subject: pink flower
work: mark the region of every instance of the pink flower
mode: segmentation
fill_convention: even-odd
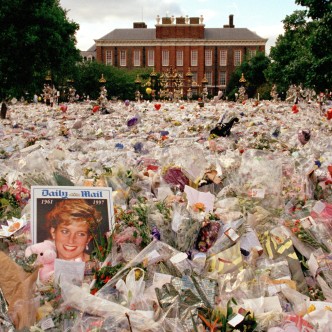
[[[6,192],[10,189],[9,188],[7,184],[5,184],[1,186],[0,189],[1,192]]]

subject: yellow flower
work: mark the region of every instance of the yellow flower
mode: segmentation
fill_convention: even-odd
[[[307,310],[307,312],[308,314],[316,310],[316,308],[312,303]]]

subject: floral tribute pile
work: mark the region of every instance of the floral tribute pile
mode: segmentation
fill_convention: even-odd
[[[194,103],[165,103],[156,109],[153,103],[111,103],[108,114],[93,112],[91,104],[68,104],[66,111],[41,105],[12,105],[8,118],[2,122],[0,130],[5,149],[1,152],[3,164],[0,174],[0,264],[0,331],[159,331],[267,331],[271,332],[294,331],[328,331],[332,316],[332,175],[331,122],[314,103],[297,105],[297,112],[287,103],[258,102],[230,103],[220,101],[200,107]],[[30,187],[35,185],[111,187],[113,204],[112,227],[105,232],[98,230],[92,234],[90,260],[86,264],[83,282],[60,281],[55,278],[41,279],[37,254],[26,255],[26,250],[31,244],[31,210]],[[228,137],[210,137],[210,131],[221,118],[227,122],[227,118],[239,118]],[[311,133],[303,139],[303,131]]]

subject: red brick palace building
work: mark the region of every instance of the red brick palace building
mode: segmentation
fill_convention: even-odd
[[[135,22],[132,29],[115,29],[101,38],[95,40],[96,60],[105,64],[129,69],[138,68],[150,68],[159,74],[171,68],[184,78],[190,69],[192,75],[192,81],[199,83],[204,79],[208,80],[207,86],[210,93],[215,94],[218,89],[225,89],[231,74],[237,66],[241,64],[245,57],[252,57],[259,51],[265,52],[266,39],[262,38],[246,28],[235,28],[233,21],[233,15],[229,15],[229,23],[221,28],[205,28],[202,17],[161,17],[157,16],[155,28],[148,28],[144,22]]]

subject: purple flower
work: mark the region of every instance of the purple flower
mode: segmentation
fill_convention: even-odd
[[[137,118],[136,116],[132,118],[127,121],[127,126],[130,127],[131,127],[137,124],[138,122],[138,116]]]
[[[155,225],[152,229],[151,234],[153,239],[156,240],[160,241],[161,237],[160,233],[157,227]]]

